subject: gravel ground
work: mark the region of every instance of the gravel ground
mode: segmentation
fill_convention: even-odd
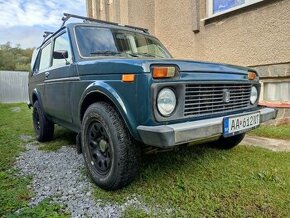
[[[46,199],[49,198],[55,203],[66,206],[70,211],[72,217],[121,217],[124,210],[128,207],[132,207],[144,210],[147,214],[153,211],[141,203],[137,197],[133,197],[125,203],[121,205],[115,204],[105,204],[100,200],[96,200],[92,195],[94,185],[89,180],[81,171],[84,164],[82,155],[78,155],[73,147],[63,147],[55,152],[45,152],[37,149],[39,148],[32,143],[26,145],[26,151],[17,159],[16,166],[20,171],[21,176],[32,176],[33,180],[31,186],[31,188],[34,193],[34,197],[31,199],[30,206],[34,206]]]

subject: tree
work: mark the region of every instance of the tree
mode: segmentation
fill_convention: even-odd
[[[19,43],[18,45],[17,43],[16,47],[12,47],[10,42],[6,42],[8,43],[2,44],[0,46],[0,70],[22,71],[28,71],[30,70],[30,66],[31,58],[33,50],[32,48],[22,49]]]

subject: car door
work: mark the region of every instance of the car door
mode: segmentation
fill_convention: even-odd
[[[70,43],[68,35],[66,31],[61,31],[53,40],[53,46],[51,66],[45,73],[45,81],[46,111],[48,114],[61,122],[71,123],[72,121],[70,102],[70,92],[71,82],[79,79],[75,65],[73,64],[73,60]],[[66,54],[64,57],[60,57],[55,54],[56,53],[60,54],[62,52]]]

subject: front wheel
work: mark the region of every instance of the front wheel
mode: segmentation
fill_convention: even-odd
[[[245,132],[244,134],[240,134],[235,136],[233,136],[226,138],[222,136],[216,141],[210,143],[210,146],[215,147],[213,148],[224,149],[231,149],[238,145],[244,138],[245,136]]]
[[[95,183],[100,187],[107,190],[113,190],[121,188],[127,185],[134,179],[138,172],[140,149],[135,143],[119,115],[111,105],[105,102],[93,103],[86,111],[82,123],[82,133],[81,131],[82,148],[84,159],[90,175]]]

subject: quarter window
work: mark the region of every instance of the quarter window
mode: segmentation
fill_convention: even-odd
[[[68,57],[65,61],[65,59],[53,59],[53,66],[62,66],[67,64],[67,62],[71,62],[72,57],[71,52],[69,39],[67,34],[65,33],[63,33],[63,34],[56,38],[55,40],[54,47],[54,51],[57,51],[64,50],[68,52]]]
[[[208,0],[208,16],[211,16],[225,13],[233,10],[247,6],[255,3],[263,1],[264,0]]]
[[[39,71],[45,70],[46,69],[50,67],[51,59],[51,43],[48,44],[42,49],[41,54],[40,62],[39,67]]]

